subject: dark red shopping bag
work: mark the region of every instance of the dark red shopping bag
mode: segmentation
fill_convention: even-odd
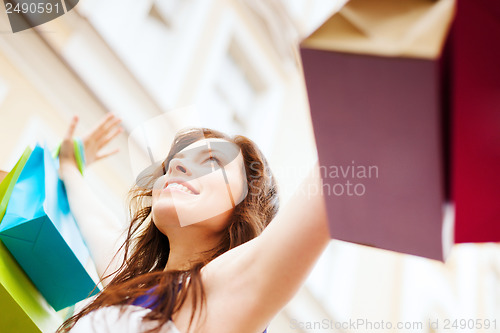
[[[500,242],[500,81],[500,2],[485,0],[459,0],[453,32],[452,47],[453,54],[452,115],[452,192],[456,210],[455,243],[472,242]]]
[[[443,260],[442,226],[445,197],[444,162],[442,120],[442,53],[454,12],[454,1],[352,0],[303,42],[300,49],[322,175],[332,238],[435,259]]]

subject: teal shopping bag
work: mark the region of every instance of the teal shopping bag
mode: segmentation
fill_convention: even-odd
[[[98,292],[95,281],[86,269],[92,270],[90,255],[70,210],[63,182],[58,177],[57,166],[48,149],[37,145],[32,152],[13,189],[6,213],[0,227],[0,239],[9,250],[40,292],[55,310],[60,310]]]
[[[0,327],[3,332],[44,333],[53,333],[61,323],[63,319],[46,301],[36,288],[28,277],[9,252],[0,240]],[[27,147],[16,164],[0,183],[0,224],[3,218],[15,184],[31,153],[31,148]]]

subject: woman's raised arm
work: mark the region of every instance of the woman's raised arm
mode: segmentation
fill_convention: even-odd
[[[122,262],[122,255],[116,253],[124,239],[124,227],[112,212],[96,196],[79,171],[74,157],[73,144],[73,134],[78,120],[75,116],[61,145],[59,156],[59,176],[64,182],[70,207],[90,251],[100,278],[116,270]],[[101,148],[122,131],[116,127],[119,121],[111,113],[97,126],[83,138],[87,165],[117,152],[118,150],[106,153],[101,153]],[[102,283],[107,284],[110,280],[109,278]]]
[[[235,311],[240,312],[242,308],[247,315],[241,318],[252,318],[249,322],[240,324],[247,327],[255,325],[255,329],[262,329],[295,294],[303,283],[317,260],[326,247],[330,239],[325,203],[321,191],[321,180],[317,163],[284,208],[282,208],[278,214],[260,236],[244,244],[225,253],[207,265],[205,274],[209,285],[214,286],[215,294],[223,293],[222,298],[226,300],[225,311]]]

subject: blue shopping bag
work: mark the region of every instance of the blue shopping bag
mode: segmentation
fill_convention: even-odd
[[[70,209],[63,182],[58,177],[57,165],[48,148],[43,148],[37,144],[30,156],[15,185],[4,217],[0,225],[0,238],[47,301],[56,310],[60,310],[98,292],[95,281],[88,272],[92,271],[90,255],[81,235]]]
[[[62,325],[63,318],[50,306],[39,292],[2,242],[0,240],[0,327],[3,332],[44,333],[54,332],[61,323]],[[16,164],[0,183],[0,224],[3,218],[15,184],[29,157],[32,151],[30,147],[27,147]]]

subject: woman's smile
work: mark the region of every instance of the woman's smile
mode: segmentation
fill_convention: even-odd
[[[193,195],[199,195],[199,190],[194,186],[188,182],[184,180],[180,179],[170,179],[165,183],[163,191],[177,191],[188,194]]]
[[[191,195],[195,195],[193,192],[186,187],[180,184],[174,183],[170,184],[163,190],[166,191],[175,191]]]

